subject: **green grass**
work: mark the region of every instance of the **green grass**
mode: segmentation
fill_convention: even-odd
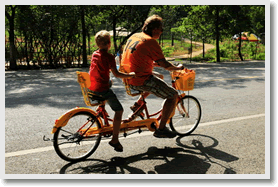
[[[259,43],[258,44],[254,42],[243,41],[241,47],[241,52],[244,60],[265,60],[265,47],[263,44]],[[241,60],[238,54],[238,41],[232,41],[231,39],[227,39],[220,43],[220,60],[221,62],[234,61],[241,61]],[[216,48],[210,50],[205,53],[205,57],[203,59],[203,54],[201,54],[192,58],[192,61],[203,62],[216,62]],[[169,57],[174,56],[172,52],[172,54],[167,51]],[[187,54],[188,52],[189,51],[185,49],[182,53]],[[200,47],[199,50],[202,50],[202,47]],[[183,59],[176,59],[177,61]]]
[[[165,56],[166,57],[170,57],[177,56],[181,55],[188,54],[188,51],[191,46],[191,44],[183,41],[182,43],[180,40],[174,40],[174,46],[172,46],[172,40],[163,40],[163,45],[161,44],[163,52]],[[197,45],[193,42],[192,44],[193,48],[193,51],[197,51],[202,49],[202,47]]]

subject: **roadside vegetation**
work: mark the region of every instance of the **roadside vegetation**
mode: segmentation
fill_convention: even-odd
[[[176,56],[190,53],[191,51],[202,50],[202,45],[196,45],[194,42],[190,43],[184,41],[197,41],[203,44],[212,41],[215,48],[198,57],[194,57],[194,61],[220,62],[230,60],[238,60],[238,56],[241,61],[252,59],[264,59],[264,49],[263,45],[244,41],[241,38],[243,32],[253,33],[263,39],[265,30],[265,5],[146,5],[142,6],[130,5],[16,5],[5,5],[5,66],[7,70],[28,69],[62,68],[79,67],[89,67],[91,54],[96,48],[93,37],[99,30],[106,30],[111,32],[112,48],[110,52],[115,55],[119,52],[131,35],[137,32],[140,32],[146,18],[151,15],[156,14],[162,17],[164,21],[163,32],[159,42],[166,57]],[[230,38],[237,34],[240,39],[237,43]]]

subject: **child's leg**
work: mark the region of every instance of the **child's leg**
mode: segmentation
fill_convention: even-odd
[[[113,111],[115,111],[114,119],[113,124],[113,133],[112,140],[108,143],[113,147],[114,147],[116,151],[122,152],[123,151],[123,147],[122,146],[119,142],[119,133],[121,122],[121,120],[123,112],[123,108],[117,97],[111,89],[108,90],[103,92],[93,92],[96,93],[98,95],[100,95],[106,99],[107,101],[107,102]]]
[[[116,151],[121,152],[123,151],[123,148],[119,141],[119,134],[121,122],[123,112],[123,108],[121,104],[114,93],[110,88],[108,92],[106,95],[108,104],[110,105],[111,109],[115,112],[113,122],[113,134],[112,139],[109,143]]]
[[[113,134],[111,142],[113,144],[115,144],[119,142],[119,134],[121,122],[123,111],[123,110],[119,111],[116,111],[114,116],[113,127]]]

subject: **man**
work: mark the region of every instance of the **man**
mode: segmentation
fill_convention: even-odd
[[[171,114],[174,110],[176,102],[178,96],[178,92],[164,81],[161,76],[153,72],[153,67],[156,65],[160,66],[170,71],[177,70],[181,70],[185,68],[182,65],[176,66],[173,65],[167,61],[164,56],[161,48],[156,40],[159,38],[163,31],[162,24],[162,18],[157,15],[154,15],[148,18],[147,18],[142,28],[142,32],[133,34],[128,40],[123,51],[121,65],[126,73],[135,72],[137,76],[128,80],[128,83],[132,89],[142,91],[144,92],[143,97],[145,98],[151,93],[166,100],[163,106],[162,117],[160,123],[159,128],[155,131],[154,136],[160,138],[172,138],[176,136],[176,133],[169,130],[166,126],[166,124]],[[135,111],[138,107],[143,102],[141,96],[132,108]]]

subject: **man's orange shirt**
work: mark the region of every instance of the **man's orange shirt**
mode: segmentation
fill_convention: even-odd
[[[127,73],[131,72],[135,72],[137,76],[136,78],[128,79],[128,83],[132,85],[137,86],[143,85],[144,81],[147,80],[152,73],[154,65],[154,61],[156,61],[165,58],[163,54],[162,50],[157,41],[148,35],[142,32],[140,33],[136,33],[131,36],[128,40],[124,49],[123,52],[121,63],[121,69]]]

